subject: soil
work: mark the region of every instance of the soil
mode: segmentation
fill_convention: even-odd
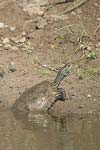
[[[73,65],[71,74],[66,78],[62,81],[61,85],[66,91],[67,98],[65,102],[56,102],[54,106],[51,111],[53,113],[66,115],[71,114],[93,114],[100,115],[100,6],[100,1],[94,0],[89,1],[75,10],[67,14],[60,15],[63,11],[71,6],[73,2],[59,4],[52,7],[46,9],[49,6],[45,6],[45,11],[42,15],[37,13],[31,15],[27,12],[23,11],[15,1],[11,0],[5,0],[1,2],[0,0],[0,109],[5,110],[9,109],[13,105],[16,100],[27,88],[31,87],[40,82],[44,80],[52,81],[56,76],[57,72],[53,71],[52,72],[52,68],[58,69],[68,62],[70,58],[70,62],[74,62]],[[84,58],[81,60],[79,59]]]

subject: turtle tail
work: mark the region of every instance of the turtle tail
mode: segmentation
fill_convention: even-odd
[[[67,76],[69,75],[72,65],[71,64],[67,64],[65,65],[59,70],[57,75],[53,83],[54,83],[55,86],[58,87],[63,79]]]

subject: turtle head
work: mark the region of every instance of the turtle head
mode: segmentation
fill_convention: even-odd
[[[67,64],[66,64],[59,70],[57,75],[53,83],[54,83],[55,86],[58,87],[63,79],[69,75],[71,71],[72,66],[73,65],[69,63]]]

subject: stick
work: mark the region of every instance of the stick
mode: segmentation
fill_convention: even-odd
[[[58,69],[48,66],[44,64],[39,63],[38,65],[42,67],[50,70],[51,71],[58,72]]]
[[[73,6],[71,7],[70,7],[64,11],[59,14],[60,15],[64,14],[69,13],[78,8],[90,0],[78,0],[77,2],[73,2]]]

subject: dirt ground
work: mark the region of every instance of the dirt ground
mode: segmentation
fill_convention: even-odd
[[[54,68],[56,69],[61,67],[68,62],[69,58],[71,62],[76,62],[73,65],[71,74],[66,78],[64,80],[61,85],[66,91],[67,98],[65,102],[57,102],[53,108],[52,108],[51,112],[59,114],[76,114],[74,113],[83,114],[96,114],[100,115],[100,6],[100,1],[96,0],[91,0],[87,2],[83,5],[71,12],[63,15],[62,12],[71,6],[73,2],[56,5],[52,6],[47,9],[48,6],[45,7],[45,12],[42,14],[33,14],[29,15],[29,13],[22,10],[22,8],[17,5],[15,1],[11,0],[6,0],[2,1],[0,0],[0,110],[9,109],[22,92],[26,89],[44,80],[48,80],[52,81],[55,77],[57,73],[49,68]]]

